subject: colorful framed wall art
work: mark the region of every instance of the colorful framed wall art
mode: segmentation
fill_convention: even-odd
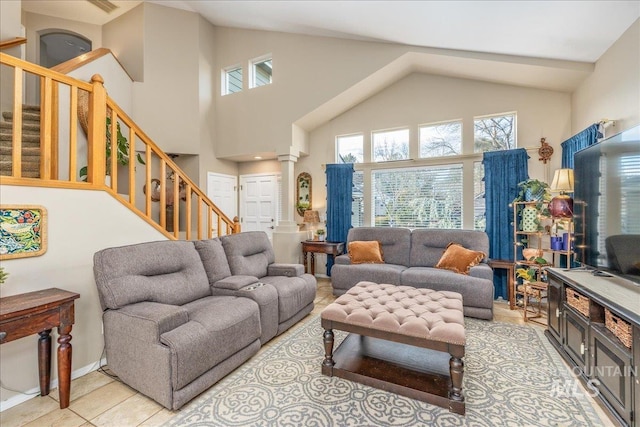
[[[0,260],[28,257],[39,256],[45,253],[47,248],[46,230],[47,222],[47,211],[43,206],[33,205],[0,205]]]

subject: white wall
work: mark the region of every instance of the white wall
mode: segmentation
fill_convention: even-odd
[[[35,204],[44,206],[48,212],[47,224],[48,242],[46,253],[38,257],[5,260],[1,263],[9,274],[7,281],[0,288],[1,297],[53,287],[56,287],[81,294],[75,305],[75,324],[71,333],[73,350],[72,371],[84,373],[91,368],[96,369],[103,349],[101,309],[93,274],[93,254],[103,248],[156,240],[165,240],[164,236],[104,191],[56,189],[2,185],[2,204],[31,205]],[[38,386],[36,336],[0,345],[0,375],[5,386],[27,392],[35,391]],[[0,388],[0,397],[2,409],[26,399],[26,397]],[[51,378],[57,378],[57,372],[54,365]],[[52,334],[55,343],[57,334]]]
[[[135,81],[142,82],[144,77],[144,5],[142,4],[106,24],[102,28],[102,34],[104,46],[109,48],[124,66]]]
[[[572,133],[577,133],[604,118],[616,120],[616,126],[607,130],[607,137],[640,124],[640,18],[614,43],[596,63],[595,70],[575,92],[572,96]]]
[[[215,151],[218,157],[229,158],[256,153],[289,154],[292,143],[292,124],[305,115],[367,77],[407,51],[410,47],[381,43],[374,43],[262,31],[256,31],[216,27],[216,106],[216,118],[217,126]],[[271,53],[273,61],[273,84],[251,89],[247,86],[248,66],[249,60]],[[221,69],[236,64],[242,65],[245,83],[244,91],[224,96],[221,95]]]
[[[198,44],[199,48],[198,63],[198,94],[199,124],[198,174],[190,175],[195,182],[198,177],[201,188],[206,192],[207,172],[214,172],[232,175],[238,175],[238,166],[236,162],[218,159],[216,155],[214,141],[217,124],[215,118],[216,104],[215,104],[217,64],[215,60],[215,27],[203,18],[198,17]]]
[[[134,82],[134,116],[137,122],[163,150],[170,153],[197,154],[200,148],[199,137],[199,86],[198,14],[146,3],[144,3],[144,82]]]

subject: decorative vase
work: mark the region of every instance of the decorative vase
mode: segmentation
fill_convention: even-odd
[[[524,196],[524,200],[527,201],[538,201],[543,199],[545,193],[545,189],[544,188],[540,188],[536,191],[534,192],[531,188],[527,188],[525,191]]]
[[[533,206],[525,206],[522,210],[521,214],[522,216],[521,226],[521,230],[525,232],[534,232],[538,230],[537,218],[538,214],[537,209]]]
[[[559,236],[551,236],[550,241],[550,248],[553,250],[558,251],[563,250],[563,237]]]
[[[554,218],[571,218],[573,215],[573,199],[568,196],[564,195],[560,195],[553,198],[549,204],[549,210],[551,214]]]

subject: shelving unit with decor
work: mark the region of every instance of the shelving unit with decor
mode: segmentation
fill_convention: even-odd
[[[513,202],[514,264],[514,276],[512,294],[515,300],[515,305],[523,310],[523,316],[525,321],[543,317],[546,313],[542,308],[542,300],[547,298],[548,288],[546,276],[546,269],[560,263],[561,256],[565,256],[568,269],[570,268],[573,251],[572,245],[573,235],[573,218],[553,218],[543,213],[547,211],[548,202],[535,201]],[[557,237],[558,229],[567,234],[559,246],[552,242],[552,237]],[[536,301],[532,306],[531,301]]]

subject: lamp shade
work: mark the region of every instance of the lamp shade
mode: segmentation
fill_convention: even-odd
[[[549,210],[552,216],[556,218],[571,218],[573,215],[573,199],[565,193],[574,191],[574,175],[572,169],[559,169],[555,171],[553,180],[550,189],[554,192],[560,192],[560,194],[552,199],[549,205]]]
[[[318,211],[312,210],[306,210],[304,213],[303,222],[306,223],[318,223],[320,222],[319,213]]]
[[[573,192],[574,188],[574,176],[573,169],[557,169],[554,174],[554,177],[550,187],[550,190],[554,192]]]

